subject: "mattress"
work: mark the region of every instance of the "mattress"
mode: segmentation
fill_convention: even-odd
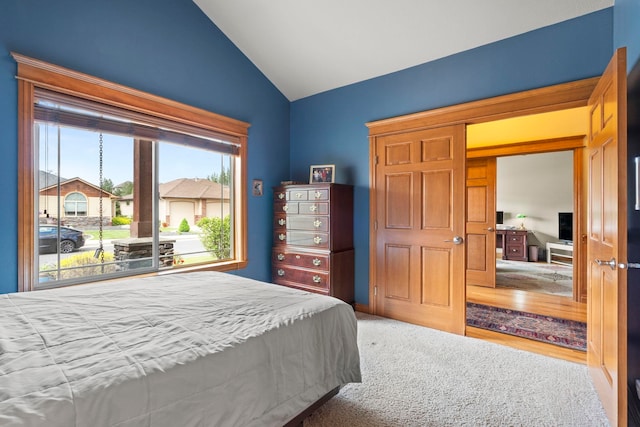
[[[131,279],[32,292],[0,295],[0,426],[92,426],[149,426],[280,426],[336,386],[361,381],[357,343],[357,323],[351,306],[337,299],[218,272],[199,272]]]

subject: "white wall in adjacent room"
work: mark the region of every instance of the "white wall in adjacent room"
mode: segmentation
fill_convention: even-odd
[[[573,212],[573,151],[501,157],[497,158],[497,211],[504,211],[504,224],[519,227],[522,220],[515,218],[518,213],[525,214],[524,225],[530,232],[528,236],[529,244],[540,245],[543,249],[547,241],[553,242],[558,241],[558,212]]]

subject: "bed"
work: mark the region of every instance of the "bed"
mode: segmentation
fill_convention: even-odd
[[[125,280],[25,293],[0,295],[0,426],[94,427],[167,426],[281,426],[299,420],[304,411],[335,393],[341,385],[360,381],[359,355],[356,340],[357,326],[352,307],[337,299],[218,272],[197,272]]]

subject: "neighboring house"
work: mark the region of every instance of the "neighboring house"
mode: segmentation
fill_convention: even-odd
[[[230,210],[229,187],[225,185],[205,179],[198,179],[180,178],[159,185],[159,217],[161,222],[165,223],[170,227],[178,227],[182,220],[186,219],[190,226],[194,226],[202,217],[223,217],[229,214]],[[128,194],[117,199],[120,203],[121,216],[132,216],[134,209],[134,194]]]
[[[205,179],[196,179],[181,178],[159,185],[160,200],[159,205],[159,218],[171,227],[177,227],[185,217],[190,225],[195,225],[202,217],[223,217],[229,214],[230,209],[229,196],[229,187],[225,185]]]
[[[92,226],[100,224],[100,218],[105,226],[111,224],[114,205],[113,201],[116,197],[112,193],[102,190],[98,187],[78,177],[67,179],[60,178],[60,184],[58,188],[58,178],[54,175],[45,172],[40,174],[42,186],[42,178],[44,177],[44,185],[48,183],[51,185],[40,187],[39,196],[39,216],[41,222],[46,222],[48,218],[58,218],[58,199],[62,200],[59,216],[63,224],[71,226]]]

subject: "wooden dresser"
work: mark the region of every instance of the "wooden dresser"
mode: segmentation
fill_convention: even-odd
[[[506,260],[521,261],[528,261],[527,242],[527,230],[513,229],[508,230],[497,230],[496,232],[498,236],[502,236],[502,259]]]
[[[274,187],[274,243],[272,253],[272,281],[278,284],[332,296],[349,303],[354,302],[354,261],[353,238],[353,186],[340,184],[301,184]]]

